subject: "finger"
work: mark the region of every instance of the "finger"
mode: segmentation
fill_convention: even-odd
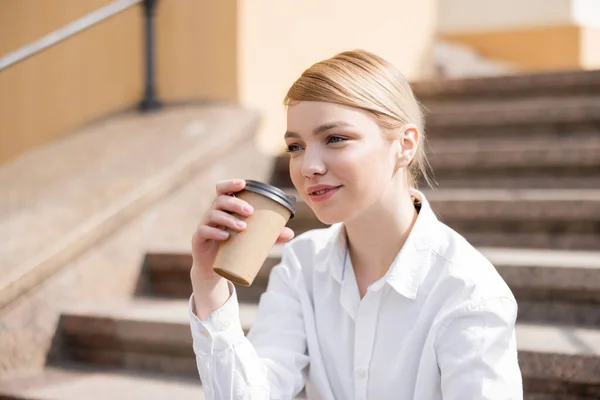
[[[286,227],[284,227],[282,231],[277,240],[277,243],[281,243],[286,242],[292,239],[295,235],[295,234],[290,228]]]
[[[208,240],[213,240],[220,241],[225,240],[229,237],[229,233],[226,231],[218,228],[205,225],[203,225],[198,228],[196,232],[195,239],[198,243],[202,243]]]
[[[242,216],[249,217],[254,211],[251,205],[247,202],[239,198],[227,195],[220,195],[215,201],[213,205],[213,209],[236,213]]]
[[[241,191],[246,185],[245,180],[241,179],[233,179],[221,181],[216,184],[216,188],[217,196],[224,195],[229,193],[233,193]]]
[[[215,227],[224,227],[229,228],[236,231],[243,231],[246,227],[246,222],[224,211],[220,210],[210,210],[206,215],[205,225]]]

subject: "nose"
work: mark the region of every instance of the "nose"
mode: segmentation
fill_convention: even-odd
[[[324,175],[327,169],[326,168],[325,163],[318,150],[312,150],[312,151],[307,148],[304,152],[302,161],[301,170],[302,175],[306,178],[311,178],[317,175]]]

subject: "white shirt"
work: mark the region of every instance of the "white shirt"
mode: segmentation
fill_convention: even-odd
[[[193,297],[190,301],[191,328],[198,369],[207,399],[292,399],[307,384],[308,399],[366,400],[405,399],[426,400],[515,400],[523,398],[521,374],[518,363],[515,330],[517,306],[514,296],[491,263],[462,237],[437,219],[422,193],[414,191],[414,195],[421,201],[421,210],[407,240],[385,276],[371,285],[361,300],[347,248],[343,224],[336,224],[327,229],[314,230],[298,236],[284,247],[281,263],[272,270],[267,290],[261,297],[257,316],[247,337],[243,333],[239,318],[239,308],[235,290],[225,305],[201,322],[193,312]]]

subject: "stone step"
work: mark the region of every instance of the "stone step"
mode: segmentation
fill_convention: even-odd
[[[566,394],[562,394],[558,395],[550,393],[529,393],[524,395],[524,400],[597,400],[597,396],[589,397],[591,396],[581,396]]]
[[[519,361],[521,368],[525,393],[541,393],[563,396],[574,395],[591,399],[600,397],[600,329],[576,328],[564,326],[551,326],[531,324],[517,324],[516,330],[519,353]]]
[[[231,152],[235,145],[253,136],[258,122],[257,113],[229,106],[202,105],[184,105],[179,107],[170,107],[148,116],[132,111],[91,124],[58,140],[23,155],[0,168],[0,266],[0,309],[8,306],[22,294],[28,293],[58,271],[155,205],[199,174]]]
[[[600,172],[584,177],[572,177],[568,175],[573,171],[565,170],[558,170],[553,177],[550,171],[544,171],[544,176],[540,176],[532,177],[517,171],[511,177],[507,176],[490,175],[484,176],[472,176],[469,170],[469,177],[462,176],[461,172],[454,174],[437,173],[433,176],[434,186],[437,189],[554,189],[558,188],[567,189],[587,189],[600,187]],[[419,183],[419,188],[429,188],[427,182],[422,178]],[[581,174],[578,170],[577,175]]]
[[[425,103],[428,110],[427,119],[427,132],[430,138],[442,137],[449,138],[469,137],[488,138],[511,137],[516,140],[525,136],[542,137],[550,134],[555,135],[568,136],[587,132],[596,136],[600,136],[600,98],[597,94],[583,97],[555,97],[540,99],[519,98],[515,99],[460,101],[450,103],[438,102]]]
[[[441,220],[465,236],[469,241],[478,246],[501,246],[527,248],[573,249],[597,249],[600,242],[600,190],[596,189],[583,190],[549,189],[532,189],[514,190],[492,189],[487,190],[455,189],[446,189],[425,192]]]
[[[478,170],[476,166],[471,169],[463,168],[434,168],[432,177],[434,189],[588,189],[600,187],[600,165],[597,172],[594,166],[582,168],[540,168],[526,167],[520,168],[517,166],[509,168],[485,169]],[[272,173],[271,178],[271,183],[276,186],[289,188],[292,184],[286,169],[285,174]],[[419,188],[429,188],[428,183],[424,179],[420,179]],[[438,164],[434,160],[431,164]]]
[[[73,359],[104,366],[177,374],[181,376],[193,376],[197,374],[194,356],[192,351],[186,300],[161,301],[144,299],[90,307],[81,307],[65,314],[61,322],[61,328],[65,349],[76,350],[71,352]],[[592,396],[600,393],[600,330],[590,328],[518,323],[517,332],[520,362],[527,391],[538,393],[555,393],[576,394],[580,396]],[[256,304],[240,304],[240,315],[244,328],[250,327],[257,311]],[[112,354],[109,359],[105,354]]]
[[[428,158],[433,171],[433,176],[442,188],[461,187],[484,187],[508,188],[518,186],[524,188],[596,188],[600,187],[600,136],[574,142],[564,140],[546,140],[544,145],[535,140],[522,143],[490,143],[486,146],[475,143],[469,145],[459,140],[441,140],[439,145],[433,139],[432,148]]]
[[[600,136],[584,135],[574,140],[570,138],[530,138],[517,141],[511,140],[476,140],[436,138],[431,139],[429,145],[428,159],[432,168],[434,180],[443,188],[476,188],[480,187],[491,188],[595,188],[600,187]],[[272,183],[277,186],[292,187],[289,175],[289,156],[285,154],[278,157],[274,164],[272,172]]]
[[[511,289],[519,304],[518,322],[549,323],[584,326],[600,328],[600,252],[521,249],[501,248],[480,248],[479,250],[491,261]]]
[[[143,270],[142,274],[146,283],[146,290],[141,294],[148,296],[176,299],[188,298],[192,292],[190,280],[190,268],[192,264],[192,257],[190,253],[148,253],[145,257]],[[240,301],[251,302],[258,302],[268,283],[269,274],[272,268],[280,262],[282,245],[276,245],[271,249],[269,257],[264,262],[262,267],[253,283],[250,287],[237,286],[238,297]]]
[[[116,399],[139,400],[188,400],[204,400],[205,396],[198,376],[191,378],[178,376],[171,374],[160,374],[119,369],[99,368],[82,365],[70,364],[69,366],[55,367],[47,367],[40,371],[26,371],[6,379],[0,379],[0,400],[99,400]],[[294,400],[306,400],[306,394],[303,390]]]
[[[131,301],[121,301],[107,302],[97,305],[75,307],[62,314],[59,325],[59,332],[61,340],[61,348],[52,353],[61,355],[62,359],[52,360],[56,363],[75,361],[105,367],[179,374],[181,376],[197,376],[196,364],[192,349],[192,343],[187,308],[188,300],[175,300],[144,298],[138,298]],[[250,327],[255,312],[256,304],[241,304],[241,319],[244,327]]]
[[[495,266],[503,278],[511,288],[519,303],[519,322],[538,322],[596,327],[600,328],[600,252],[521,249],[484,247],[479,249]],[[146,256],[146,273],[154,291],[148,294],[175,298],[187,298],[191,292],[191,286],[189,278],[190,254],[152,254]],[[251,288],[237,287],[240,301],[251,302],[258,302],[266,287],[271,269],[280,262],[282,245],[275,245]]]
[[[41,371],[26,372],[0,381],[0,399],[13,400],[101,400],[112,399],[145,400],[151,399],[160,400],[201,400],[205,398],[198,377],[192,378],[185,378],[174,376],[146,373],[117,369],[95,369],[78,366],[69,368],[48,367]]]
[[[450,101],[462,99],[509,98],[530,96],[549,97],[578,94],[587,95],[600,93],[600,71],[558,71],[552,72],[523,74],[492,77],[483,77],[452,79],[444,79],[416,82],[411,84],[414,92],[421,102],[435,101]]]
[[[173,399],[182,400],[204,400],[205,397],[198,379],[193,379],[129,371],[76,367],[66,368],[48,367],[41,371],[28,372],[8,379],[0,380],[0,399],[7,400],[100,400],[113,399],[144,400],[150,399],[161,400],[169,400]],[[524,400],[558,400],[557,395],[550,393],[526,393]],[[566,394],[561,394],[559,400],[596,400],[598,397],[581,396]],[[306,399],[302,395],[296,399]]]
[[[597,249],[600,242],[600,189],[447,189],[435,190],[423,190],[440,220],[456,230],[476,246],[562,249]],[[298,234],[324,225],[318,221],[308,206],[297,196],[297,215],[287,224]]]

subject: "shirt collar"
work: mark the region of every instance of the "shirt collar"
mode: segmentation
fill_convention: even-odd
[[[405,243],[384,277],[371,285],[370,290],[378,290],[385,282],[400,294],[409,299],[415,299],[420,285],[429,269],[431,249],[435,248],[439,235],[439,222],[423,193],[419,191],[411,189],[410,194],[421,207],[417,218]],[[344,260],[347,249],[346,231],[342,223],[338,223],[331,226],[333,231],[329,257],[326,262],[319,265],[320,271],[328,268],[334,279],[340,283],[349,277],[347,268],[351,268],[347,261],[344,272]]]

